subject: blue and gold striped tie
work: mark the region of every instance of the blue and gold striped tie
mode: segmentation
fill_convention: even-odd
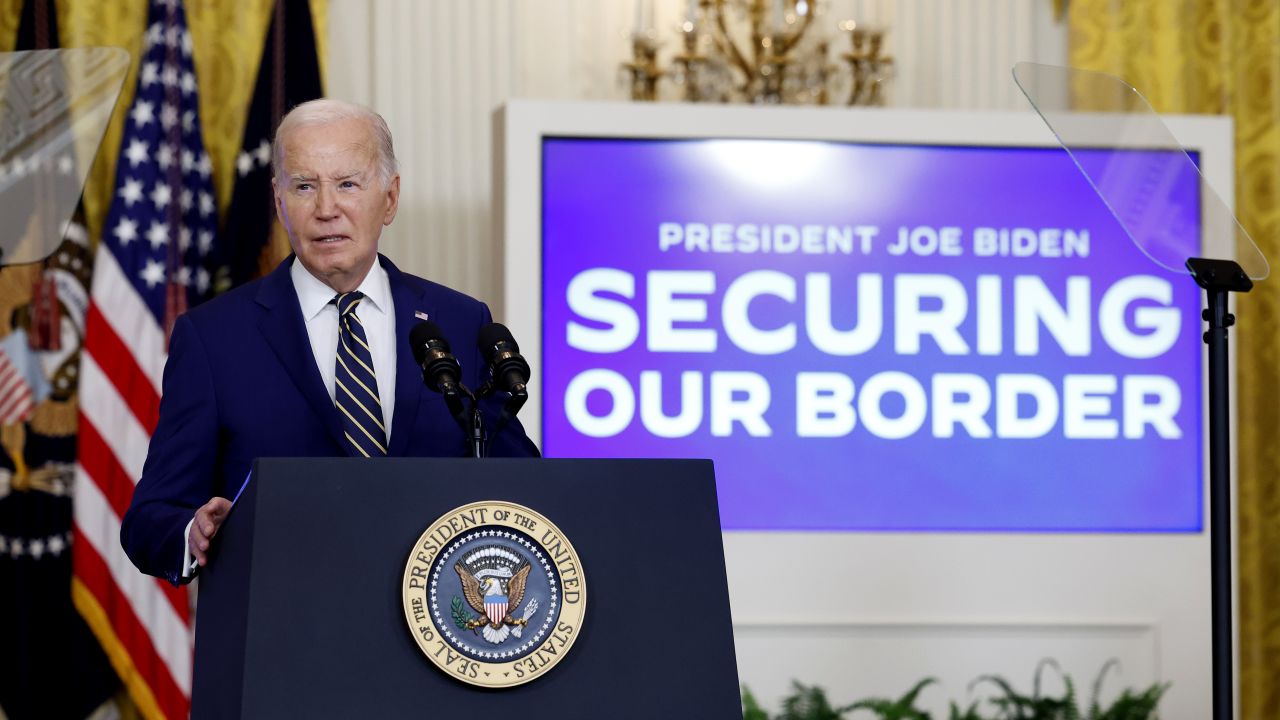
[[[358,457],[386,456],[386,434],[371,353],[363,326],[355,311],[365,296],[360,291],[338,294],[333,301],[339,310],[339,327],[335,373],[335,404],[340,412],[344,434]]]

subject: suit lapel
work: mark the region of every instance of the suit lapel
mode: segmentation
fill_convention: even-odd
[[[289,376],[334,440],[341,447],[346,448],[339,415],[326,389],[315,361],[289,270],[293,260],[292,254],[264,279],[255,300],[264,310],[259,322],[259,328],[278,359],[287,370]]]
[[[387,273],[394,303],[396,350],[396,373],[395,406],[388,452],[389,456],[401,456],[405,454],[413,433],[422,393],[426,392],[421,369],[415,362],[408,340],[410,330],[419,320],[414,313],[419,311],[434,315],[434,308],[426,306],[425,299],[390,261],[380,255],[380,260]]]

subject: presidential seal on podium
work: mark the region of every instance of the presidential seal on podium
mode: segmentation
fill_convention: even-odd
[[[580,631],[586,607],[586,586],[581,563],[570,542],[554,524],[530,508],[502,501],[483,501],[456,508],[430,524],[410,552],[402,582],[403,606],[408,627],[425,656],[448,675],[464,682],[492,689],[521,685],[547,673],[570,651]]]

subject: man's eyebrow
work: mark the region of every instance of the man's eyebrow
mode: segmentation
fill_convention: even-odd
[[[362,178],[367,174],[365,170],[356,170],[337,175],[332,178],[335,182],[354,178]],[[290,183],[305,182],[314,182],[318,181],[318,177],[314,175],[309,175],[295,174],[288,177]]]

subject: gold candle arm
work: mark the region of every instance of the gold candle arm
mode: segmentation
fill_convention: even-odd
[[[813,21],[814,13],[812,10],[805,14],[800,26],[794,33],[789,35],[778,53],[784,55],[790,52],[805,35],[808,31]]]
[[[753,69],[730,35],[724,16],[724,6],[725,0],[715,0],[714,8],[715,14],[714,26],[717,31],[713,36],[717,46],[721,48],[721,51],[729,55],[734,64],[747,76],[748,82],[753,73]]]

